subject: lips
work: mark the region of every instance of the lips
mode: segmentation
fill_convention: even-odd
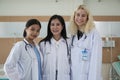
[[[52,30],[52,32],[56,32],[55,33],[60,31],[58,30]]]
[[[81,20],[76,20],[76,22],[80,23],[84,22]]]
[[[36,35],[31,35],[35,38],[38,36]]]

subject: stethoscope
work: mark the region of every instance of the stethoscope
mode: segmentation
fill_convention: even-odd
[[[28,46],[32,48],[33,46],[25,41],[25,38],[23,41],[25,44],[25,49],[32,60],[32,57],[29,52],[27,48]],[[32,64],[32,63],[31,62],[31,64]]]
[[[67,48],[67,54],[69,62],[69,64],[71,64],[71,60],[70,57],[71,57],[70,50],[70,46],[69,48],[67,40],[65,40]]]
[[[71,46],[73,46],[73,42],[75,37],[75,35],[72,36]],[[86,33],[83,40],[85,40],[87,37]]]
[[[61,42],[64,42],[66,44],[67,48],[67,56],[69,56],[70,55],[68,43],[66,39],[64,39],[66,40]],[[50,51],[48,50],[49,52],[46,53],[49,54],[50,54],[51,50],[51,47],[52,47],[51,44],[51,43],[48,44],[51,46],[48,46],[47,45],[46,50],[48,49],[50,49]],[[46,46],[46,42],[45,41],[45,46]]]
[[[23,41],[25,44],[25,50],[27,51],[28,50],[27,48],[29,45],[32,49],[32,45],[27,43],[24,39]]]
[[[25,38],[23,41],[25,44],[25,49],[27,52],[27,53],[32,60],[32,56],[31,56],[29,51],[28,48],[29,47],[33,48],[32,47],[32,45],[26,42]],[[31,64],[32,64],[32,63],[31,62]]]
[[[88,55],[87,52],[88,54],[88,49],[83,47],[80,47],[80,48],[84,49],[82,51],[82,60],[87,61],[88,60],[87,55]],[[75,36],[74,34],[72,37],[71,44],[71,49],[74,45],[73,44]],[[82,39],[80,40],[84,41],[87,37],[86,33],[85,35],[84,33],[83,39],[81,36]],[[78,46],[79,47],[79,44],[77,44]]]
[[[67,48],[67,55],[69,63],[70,65],[71,63],[70,54],[69,50],[69,46],[67,40],[65,38],[65,41],[62,41],[66,44]],[[55,80],[57,80],[58,72],[56,69]],[[49,46],[51,50],[51,44],[49,42],[50,46]],[[45,44],[46,46],[46,43]]]
[[[67,47],[67,53],[69,64],[71,64],[70,54],[69,49],[68,43],[66,39],[65,38],[65,42]],[[56,69],[56,73],[55,77],[56,75],[55,80],[57,80],[58,72]],[[70,76],[71,74],[71,69],[70,71]]]

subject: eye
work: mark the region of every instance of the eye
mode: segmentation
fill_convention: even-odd
[[[53,23],[51,23],[51,26],[55,26],[55,24]]]
[[[32,31],[36,30],[34,28],[30,28],[31,32]]]
[[[79,17],[80,15],[81,14],[77,14],[75,15]]]
[[[82,17],[86,17],[87,15],[86,14],[82,14]]]
[[[56,26],[60,26],[62,24],[58,23],[57,22]]]
[[[40,32],[40,28],[39,30],[36,31],[39,32]]]

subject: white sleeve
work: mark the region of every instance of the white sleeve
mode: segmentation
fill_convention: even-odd
[[[89,72],[88,80],[101,80],[102,78],[102,71],[101,73],[102,68],[101,70],[102,64],[102,39],[98,33],[98,32],[95,31],[93,34],[93,45],[91,53],[91,58]]]
[[[44,55],[45,43],[44,42],[40,42],[39,47],[42,54],[44,57],[43,53]]]
[[[5,73],[10,79],[11,80],[20,80],[18,69],[17,67],[20,55],[21,51],[20,46],[19,48],[19,44],[18,46],[17,44],[12,47],[14,48],[12,48],[10,53],[4,65],[4,69]]]
[[[44,54],[45,46],[44,42],[40,42],[39,46],[42,56],[43,61],[42,62],[42,70],[43,72],[44,60]]]

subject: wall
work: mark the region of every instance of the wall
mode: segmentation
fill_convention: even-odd
[[[107,16],[116,15],[120,15],[120,0],[84,0],[84,4],[86,4],[94,16],[95,15],[102,15]]]
[[[27,17],[27,19],[32,17],[30,17],[23,16],[15,17],[8,16],[6,17],[1,17],[5,19],[0,19],[0,45],[1,43],[0,48],[0,63],[4,63],[4,62],[10,51],[10,50],[15,42],[21,40],[22,38],[22,34],[24,27],[26,19]],[[120,31],[119,33],[120,27],[119,28],[120,23],[119,21],[120,17],[118,16],[119,19],[116,20],[116,17],[113,16],[111,19],[108,17],[106,17],[99,19],[100,18],[95,16],[96,23],[96,27],[100,34],[103,39],[103,41],[106,36],[110,38],[111,40],[111,36],[113,41],[114,39],[115,43],[115,47],[111,48],[112,47],[104,48],[103,49],[103,63],[110,63],[111,61],[111,52],[113,55],[113,61],[117,61],[118,59],[117,60],[117,55],[119,55],[120,49]],[[44,38],[46,34],[47,20],[49,18],[49,17],[41,17],[40,20],[42,20],[42,26],[41,35],[39,37],[40,40],[40,37]],[[69,20],[67,16],[64,16],[65,22],[66,20],[67,27],[68,29],[68,23],[69,25],[68,20]],[[32,18],[36,18],[36,16],[33,17]],[[113,18],[114,20],[112,23]],[[8,21],[10,20],[10,22],[7,22]],[[44,18],[44,19],[44,20],[42,19],[42,18]],[[109,18],[109,23],[108,21]],[[47,18],[46,20],[45,18]],[[4,22],[5,20],[6,22]],[[112,48],[112,52],[111,50]],[[102,21],[99,21],[100,20]],[[102,22],[103,21],[105,22]]]
[[[17,16],[15,15],[19,16],[28,15],[26,16],[33,15],[51,15],[56,14],[67,15],[71,15],[74,9],[78,4],[78,3],[81,4],[83,3],[83,0],[57,0],[57,3],[56,0],[0,0],[0,16],[7,16],[5,15],[12,16]]]
[[[56,0],[4,0],[0,0],[0,16],[29,16],[33,15],[36,16],[40,15],[41,16],[46,15],[44,16],[49,15],[57,14],[64,15],[70,15],[72,14],[74,9],[80,4],[86,4],[90,9],[92,14],[95,15],[108,15],[106,16],[111,15],[109,16],[114,15],[120,15],[120,0],[57,0],[59,2],[56,2]]]

